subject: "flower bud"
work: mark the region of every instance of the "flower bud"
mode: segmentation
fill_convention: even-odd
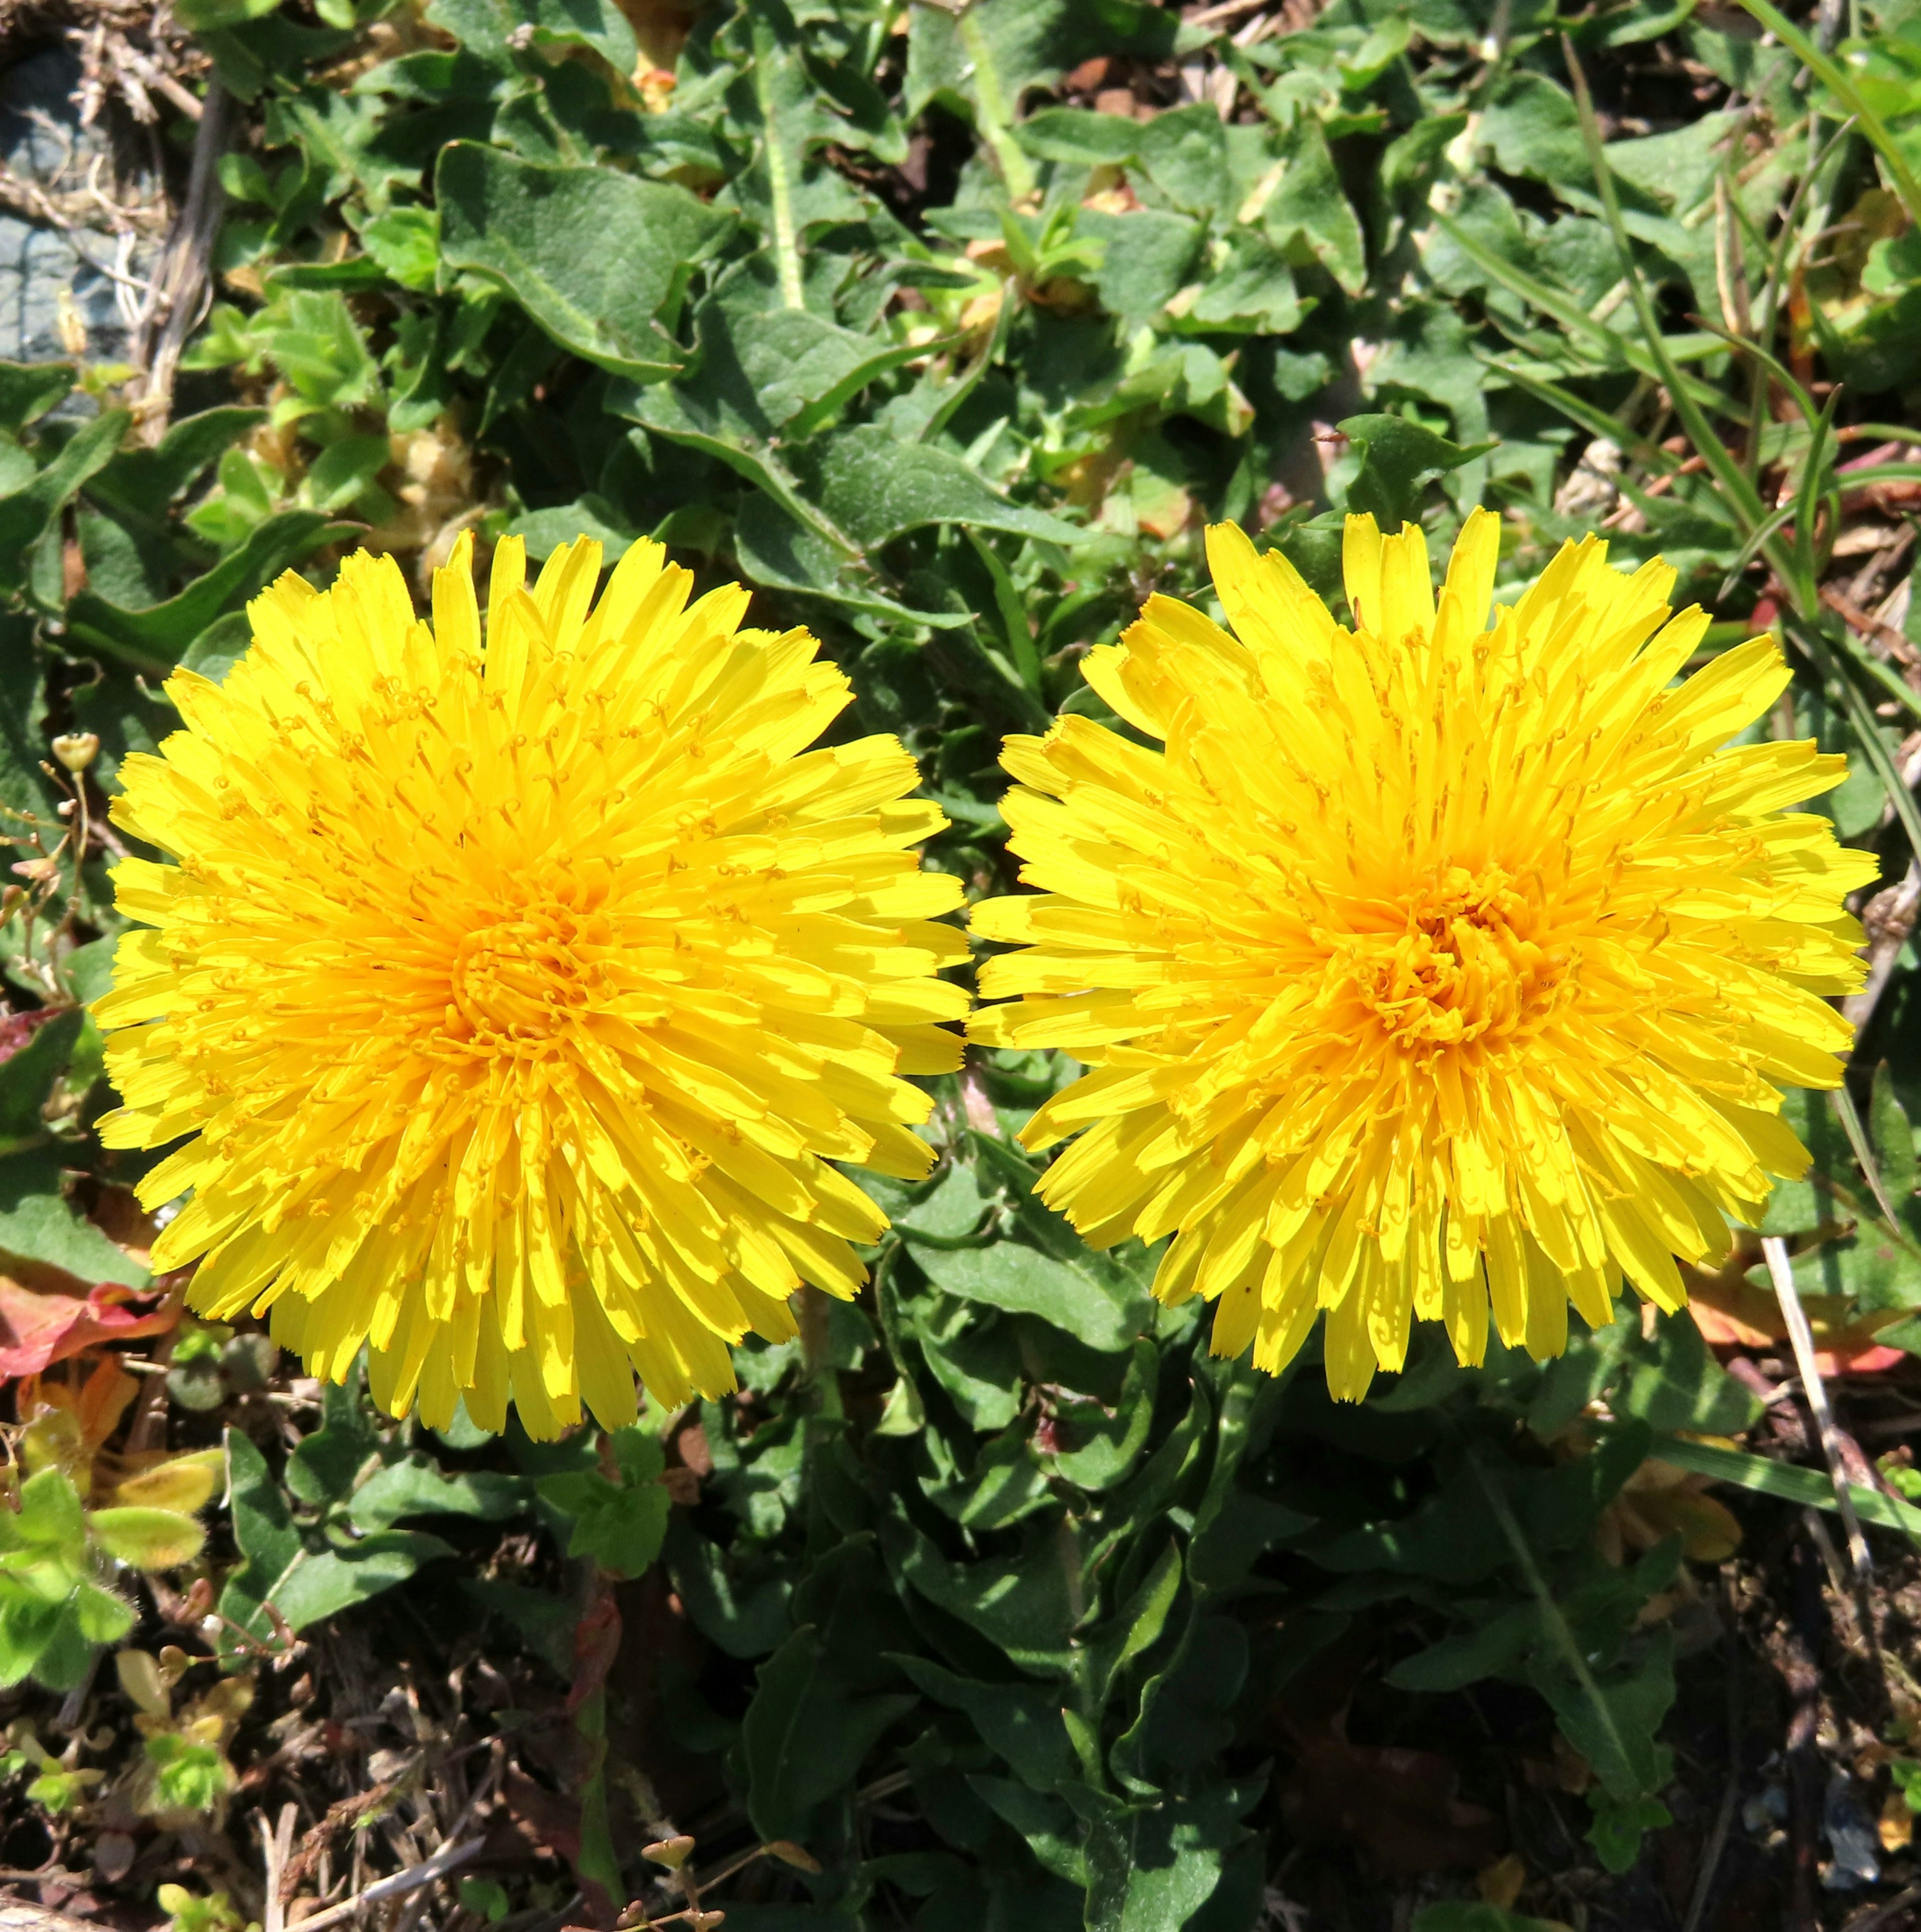
[[[97,735],[90,731],[60,734],[52,740],[52,748],[60,764],[69,772],[77,774],[84,771],[91,764],[97,752],[100,742]]]

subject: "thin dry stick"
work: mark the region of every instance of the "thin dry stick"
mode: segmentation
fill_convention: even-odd
[[[270,1828],[264,1813],[256,1815],[256,1820],[262,1842],[265,1871],[265,1893],[262,1932],[285,1932],[285,1906],[281,1894],[282,1875],[291,1856],[292,1835],[299,1807],[294,1802],[283,1805],[276,1826]]]
[[[1881,1647],[1867,1589],[1872,1576],[1872,1558],[1858,1518],[1824,1381],[1818,1366],[1812,1330],[1797,1289],[1785,1244],[1780,1237],[1764,1237],[1763,1251],[1796,1358],[1797,1366],[1816,1425],[1847,1536],[1854,1582],[1854,1597],[1864,1642],[1879,1666]]]
[[[484,1848],[484,1840],[478,1838],[445,1846],[419,1864],[372,1882],[354,1896],[301,1921],[300,1932],[325,1932],[325,1928],[348,1919],[367,1907],[403,1895],[433,1882],[475,1857]]]
[[[1889,1926],[1921,1902],[1921,1886],[1910,1886],[1890,1900],[1873,1906],[1845,1922],[1842,1932],[1879,1932],[1879,1928]]]
[[[217,166],[226,144],[231,119],[229,98],[217,79],[209,81],[196,136],[187,195],[171,235],[132,350],[135,365],[144,372],[136,405],[142,439],[156,444],[164,432],[171,408],[174,376],[188,334],[197,322],[208,286],[211,253],[225,200]],[[161,331],[157,346],[152,338],[157,325]]]
[[[1872,1016],[1921,908],[1921,860],[1911,860],[1905,875],[1890,894],[1878,895],[1864,910],[1864,922],[1869,927],[1868,976],[1861,988],[1843,1000],[1842,1012],[1859,1034]]]

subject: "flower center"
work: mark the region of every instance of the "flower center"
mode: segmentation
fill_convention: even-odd
[[[1343,949],[1350,988],[1398,1049],[1428,1059],[1437,1051],[1473,1045],[1496,1047],[1550,1007],[1566,975],[1566,956],[1544,944],[1542,910],[1498,866],[1475,872],[1452,866],[1406,896],[1400,923],[1355,935]]]
[[[549,1046],[593,1001],[601,975],[596,963],[577,950],[583,935],[578,916],[567,908],[549,905],[523,908],[517,915],[478,928],[462,938],[456,953],[451,983],[454,1006],[478,1038],[510,1052],[536,1054]]]

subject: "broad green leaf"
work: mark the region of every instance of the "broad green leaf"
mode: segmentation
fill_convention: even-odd
[[[0,1509],[0,1550],[61,1551],[77,1558],[83,1547],[85,1522],[79,1497],[64,1470],[48,1467],[28,1477],[20,1485],[16,1503]]]
[[[1906,1111],[1897,1096],[1887,1063],[1884,1061],[1876,1067],[1871,1091],[1869,1125],[1882,1184],[1891,1202],[1904,1203],[1916,1192],[1917,1166],[1914,1131]]]
[[[1385,531],[1395,531],[1417,512],[1421,485],[1431,478],[1468,464],[1492,446],[1462,447],[1404,418],[1383,414],[1347,418],[1338,426],[1361,462],[1359,471],[1349,488],[1347,508],[1350,514],[1371,514]]]
[[[0,1574],[0,1689],[7,1689],[21,1682],[40,1664],[64,1621],[70,1621],[71,1614],[63,1600],[46,1600],[16,1588],[11,1578]]]
[[[894,1721],[913,1707],[916,1700],[908,1695],[852,1696],[833,1677],[814,1625],[798,1628],[758,1671],[756,1688],[742,1726],[741,1749],[746,1772],[748,1814],[763,1839],[805,1840],[809,1835],[816,1808],[852,1781],[868,1752]]]
[[[0,1256],[10,1255],[58,1268],[85,1282],[111,1283],[136,1288],[147,1286],[151,1276],[96,1227],[76,1216],[61,1191],[62,1162],[58,1150],[45,1147],[0,1157]]]
[[[74,637],[90,646],[106,652],[138,670],[165,674],[218,617],[250,599],[284,571],[309,556],[317,546],[349,532],[331,526],[325,513],[298,508],[277,513],[259,525],[238,548],[171,599],[142,609],[121,609],[91,591],[80,592],[67,606],[67,623]]]
[[[78,429],[27,487],[0,499],[0,591],[18,592],[27,584],[31,549],[60,510],[112,459],[132,421],[127,410],[106,410]]]
[[[761,584],[820,596],[856,614],[932,628],[954,628],[967,622],[965,615],[915,610],[873,588],[873,573],[853,562],[845,547],[822,537],[814,520],[796,519],[772,494],[748,496],[738,512],[734,533],[736,552],[745,574]]]
[[[506,1520],[524,1510],[531,1499],[528,1484],[520,1478],[488,1471],[464,1471],[447,1474],[424,1457],[409,1457],[381,1468],[354,1492],[349,1508],[349,1520],[362,1532],[384,1529],[410,1516],[447,1514],[492,1522]]]
[[[331,1616],[409,1580],[424,1562],[455,1553],[442,1539],[422,1532],[389,1528],[362,1538],[349,1546],[311,1552],[280,1580],[270,1599],[296,1632]]]
[[[963,1678],[925,1658],[897,1654],[892,1660],[922,1694],[969,1716],[985,1743],[1006,1762],[1023,1782],[1035,1790],[1048,1791],[1072,1773],[1074,1762],[1060,1716],[1060,1693],[1051,1688],[1022,1682],[987,1682]]]
[[[286,1467],[285,1486],[295,1498],[312,1505],[344,1505],[355,1493],[355,1485],[372,1472],[383,1445],[364,1396],[364,1361],[356,1360],[343,1384],[325,1383],[321,1390],[322,1425],[304,1436],[290,1454]]]
[[[655,1481],[618,1486],[595,1472],[561,1474],[543,1478],[538,1486],[541,1500],[573,1519],[566,1553],[572,1558],[589,1557],[614,1575],[631,1579],[644,1573],[660,1552],[670,1508],[667,1492]]]
[[[1237,1821],[1258,1796],[1259,1787],[1215,1784],[1191,1798],[1161,1794],[1151,1802],[1130,1804],[1084,1786],[1067,1786],[1067,1795],[1085,1820],[1087,1884],[1085,1924],[1098,1932],[1152,1932],[1190,1924],[1220,1886],[1228,1852],[1247,1837]]]
[[[1018,1557],[984,1558],[972,1563],[950,1562],[917,1532],[890,1549],[890,1564],[904,1581],[935,1605],[975,1628],[999,1647],[1017,1667],[1044,1673],[1064,1670],[1074,1612],[1066,1568],[1067,1554],[1044,1520],[1032,1519],[1023,1528],[1023,1553]]]
[[[1026,1785],[991,1775],[974,1774],[968,1776],[967,1784],[1011,1828],[1044,1869],[1074,1885],[1087,1882],[1087,1866],[1079,1842],[1080,1836],[1073,1813],[1065,1804]]]
[[[0,429],[16,435],[60,402],[72,391],[77,373],[72,366],[56,362],[27,364],[0,361]]]
[[[1579,1680],[1551,1645],[1536,1648],[1530,1664],[1530,1678],[1553,1708],[1561,1729],[1593,1770],[1608,1794],[1620,1801],[1650,1796],[1665,1785],[1670,1759],[1656,1738],[1661,1723],[1674,1698],[1671,1630],[1663,1629],[1649,1634],[1629,1660],[1611,1670],[1589,1670],[1586,1684]]]
[[[442,152],[434,176],[443,260],[448,269],[475,271],[498,280],[556,343],[604,368],[643,382],[657,382],[679,370],[686,358],[671,332],[691,268],[727,234],[732,223],[682,188],[591,167],[544,167],[519,160],[497,149],[458,141]]]
[[[175,422],[157,446],[136,446],[119,451],[88,484],[88,498],[137,526],[163,530],[169,507],[236,441],[267,420],[265,410],[229,406],[211,408]]]
[[[0,1063],[0,1143],[32,1139],[44,1131],[42,1111],[66,1068],[80,1032],[84,1016],[76,1010],[50,1017],[37,1028],[28,1042]]]
[[[1753,1394],[1723,1370],[1711,1355],[1692,1316],[1684,1312],[1660,1318],[1653,1344],[1634,1352],[1623,1388],[1613,1404],[1617,1414],[1637,1416],[1657,1432],[1689,1431],[1716,1435],[1741,1435],[1760,1417],[1761,1405]]]
[[[928,1276],[948,1294],[1015,1313],[1036,1316],[1096,1349],[1116,1350],[1127,1346],[1150,1318],[1150,1306],[1144,1295],[1116,1290],[1092,1266],[1056,1261],[1019,1241],[1002,1240],[987,1247],[950,1249],[931,1246],[909,1238],[909,1250]]]
[[[1396,1688],[1419,1693],[1444,1694],[1518,1668],[1525,1656],[1540,1641],[1542,1628],[1539,1606],[1530,1601],[1514,1604],[1473,1629],[1440,1641],[1397,1663],[1386,1672],[1384,1682]]]
[[[972,1531],[1005,1528],[1054,1501],[1054,1492],[1032,1445],[1029,1429],[1017,1425],[991,1439],[976,1456],[971,1468],[940,1484],[928,1486],[928,1498]]]
[[[1087,212],[1077,220],[1075,233],[1101,245],[1101,263],[1089,275],[1104,308],[1127,325],[1137,326],[1155,317],[1192,277],[1204,234],[1202,224],[1185,216],[1153,208],[1122,214]]]
[[[1284,251],[1302,249],[1350,294],[1359,294],[1366,286],[1366,247],[1359,220],[1348,201],[1318,119],[1309,115],[1301,118],[1287,140],[1285,169],[1260,217],[1269,240]]]
[[[285,1498],[258,1448],[240,1432],[229,1428],[227,1437],[234,1535],[245,1560],[229,1577],[220,1602],[220,1613],[258,1637],[270,1638],[274,1627],[265,1607],[270,1602],[289,1627],[298,1631],[409,1579],[424,1562],[452,1553],[445,1541],[424,1533],[393,1529],[376,1532],[343,1549],[310,1545],[293,1522]]]
[[[830,438],[818,457],[817,479],[823,509],[863,548],[871,551],[908,530],[941,523],[953,523],[1069,545],[1081,541],[1081,530],[1048,514],[1008,502],[957,457],[928,445],[898,443],[879,428],[867,425]]]
[[[736,1658],[764,1657],[784,1640],[792,1628],[789,1606],[792,1590],[790,1579],[777,1572],[745,1576],[745,1557],[730,1553],[686,1524],[671,1523],[664,1550],[670,1574],[697,1628],[720,1648]]]

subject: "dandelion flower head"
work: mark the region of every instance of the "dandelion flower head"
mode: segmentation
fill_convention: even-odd
[[[1209,560],[1232,634],[1182,603],[1156,596],[1118,644],[1089,654],[1088,682],[1150,746],[1071,715],[1044,738],[1010,740],[1005,813],[1031,894],[984,902],[972,929],[1023,949],[991,960],[974,1035],[992,1045],[1064,1048],[1090,1070],[1040,1109],[1023,1138],[1038,1150],[1084,1129],[1046,1172],[1041,1192],[1096,1246],[1173,1235],[1154,1284],[1164,1300],[1214,1300],[1213,1348],[1278,1370],[1323,1311],[1329,1386],[1349,1400],[1404,1360],[1413,1316],[1443,1321],[1462,1362],[1482,1359],[1488,1326],[1539,1360],[1565,1347],[1569,1302],[1590,1324],[1607,1324],[1623,1277],[1668,1310],[1686,1300],[1677,1264],[1727,1252],[1727,1216],[1752,1222],[1773,1182],[1803,1172],[1809,1156],[1782,1117],[1779,1083],[1832,1088],[1850,1029],[1824,999],[1858,984],[1860,930],[1842,896],[1877,874],[1872,856],[1838,847],[1827,818],[1788,808],[1839,783],[1845,762],[1806,742],[1728,743],[1782,692],[1790,674],[1769,638],[1731,648],[1677,685],[1710,620],[1666,605],[1675,573],[1658,560],[1625,574],[1594,538],[1567,545],[1514,605],[1493,608],[1499,522],[1478,511],[1464,528],[1437,600],[1423,533],[1348,519],[1343,564],[1353,628],[1341,628],[1287,562],[1227,526],[1209,532]]]
[[[174,861],[126,860],[114,877],[127,932],[100,1016],[123,1106],[103,1125],[109,1145],[157,1148],[188,1136],[141,1184],[148,1207],[191,1194],[153,1251],[157,1270],[198,1262],[189,1298],[210,1316],[271,1310],[273,1332],[319,1376],[342,1380],[364,1344],[377,1400],[444,1426],[463,1396],[475,1422],[498,1430],[510,1398],[532,1434],[550,1436],[589,1410],[608,1426],[634,1416],[634,1371],[666,1403],[732,1388],[730,1342],[795,1332],[786,1298],[803,1282],[849,1297],[865,1276],[850,1244],[874,1240],[885,1219],[832,1160],[919,1178],[931,1155],[910,1129],[930,1102],[901,1075],[955,1066],[965,994],[935,976],[966,944],[938,916],[958,903],[955,881],[919,869],[915,846],[943,825],[898,741],[883,736],[809,750],[850,695],[809,634],[742,629],[748,595],[733,586],[690,602],[692,578],[648,542],[628,550],[595,604],[600,546],[563,545],[529,586],[518,539],[498,545],[483,626],[463,537],[419,621],[394,561],[357,554],[324,593],[289,573],[251,606],[253,643],[221,686],[182,670],[166,687],[186,728],[124,766],[115,821]]]

